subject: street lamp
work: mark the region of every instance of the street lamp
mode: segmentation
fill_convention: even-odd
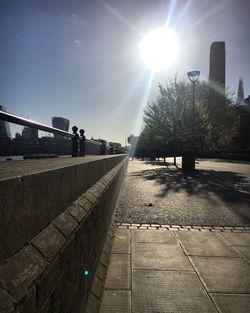
[[[198,80],[200,75],[200,71],[194,70],[196,71],[190,71],[187,73],[188,77],[191,82],[193,86],[193,99],[192,116],[192,139],[193,149],[194,147],[194,142],[195,138],[194,134],[195,130],[195,85]]]

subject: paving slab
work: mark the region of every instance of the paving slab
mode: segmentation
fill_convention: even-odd
[[[249,276],[250,270],[249,252],[250,248],[247,244],[248,236],[240,236],[245,233],[235,233],[189,232],[182,233],[177,231],[163,230],[117,229],[110,264],[106,281],[101,313],[179,313],[190,312],[244,313],[249,312],[250,282]],[[232,235],[226,239],[222,235]],[[131,247],[128,246],[131,240]]]
[[[105,290],[103,296],[100,311],[100,313],[131,313],[131,291],[125,290]]]
[[[239,245],[246,246],[250,246],[250,233],[220,233],[220,237],[221,236],[226,240],[232,245]]]
[[[211,294],[216,306],[219,310],[220,313],[249,313],[250,311],[250,294]]]
[[[144,269],[179,270],[193,270],[193,268],[189,260],[188,260],[179,244],[174,244],[152,243],[132,243],[132,269]]]
[[[241,258],[210,257],[206,257],[190,256],[192,261],[201,278],[204,282],[206,287],[209,292],[232,293],[250,293],[250,281],[249,277],[250,271],[250,264],[245,260]]]
[[[184,233],[180,232],[176,232],[176,234],[184,248],[187,255],[208,256],[215,256],[236,257],[240,257],[238,253],[231,247],[220,237],[216,233],[206,232],[200,232],[199,234],[192,232]]]
[[[239,254],[242,254],[250,263],[250,246],[234,246],[235,249],[241,253]]]
[[[129,254],[130,252],[130,230],[128,229],[117,229],[115,233],[115,237],[113,242],[112,253],[125,253]]]
[[[111,257],[106,279],[105,284],[105,289],[130,289],[131,287],[131,275],[130,270],[131,272],[130,263],[130,255],[128,254],[112,254]]]
[[[149,230],[144,231],[138,230],[132,230],[132,242],[141,242],[158,243],[162,243],[173,244],[177,243],[176,237],[174,235],[172,231],[169,231],[165,229],[161,231]]]
[[[139,270],[134,270],[132,273],[133,288],[132,293],[132,311],[136,313],[186,313],[190,312],[195,313],[215,313],[216,311],[213,305],[195,272],[182,272]]]

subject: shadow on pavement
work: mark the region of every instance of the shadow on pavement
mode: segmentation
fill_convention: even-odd
[[[237,160],[223,159],[206,159],[201,158],[200,160],[199,158],[199,162],[203,163],[201,162],[206,161],[210,161],[220,163],[224,163],[224,162],[228,163],[241,164],[250,164],[250,161]]]
[[[156,196],[165,197],[170,192],[185,192],[191,195],[195,195],[196,194],[200,196],[203,194],[208,197],[209,192],[214,193],[225,202],[244,204],[250,204],[250,188],[249,183],[243,175],[238,174],[231,172],[198,169],[193,172],[183,172],[177,169],[167,167],[163,168],[144,170],[138,172],[134,172],[129,175],[132,177],[142,178],[146,180],[153,180],[162,187],[163,187],[161,193]]]
[[[144,170],[140,172],[134,172],[131,176],[145,179],[146,180],[154,180],[159,185],[161,185],[161,192],[156,195],[157,197],[164,198],[171,192],[185,192],[191,195],[195,195],[199,198],[206,198],[209,203],[217,208],[218,204],[215,198],[219,198],[226,204],[233,209],[232,206],[237,208],[237,214],[242,218],[248,222],[250,222],[249,215],[243,208],[250,207],[250,203],[249,182],[246,183],[244,176],[232,172],[228,172],[209,170],[196,170],[193,172],[183,172],[177,169],[168,167],[149,170]],[[244,187],[247,184],[248,191],[246,193],[244,188],[242,193],[240,186]]]

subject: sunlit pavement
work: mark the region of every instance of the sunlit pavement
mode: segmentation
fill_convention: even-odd
[[[167,166],[145,161],[134,160],[129,162],[128,171],[117,207],[116,221],[123,223],[148,223],[177,225],[216,226],[250,226],[250,183],[250,164],[237,162],[223,162],[219,160],[210,161],[206,160],[198,160],[195,172],[183,172],[171,163]],[[181,166],[179,158],[176,163]]]
[[[249,180],[250,165],[246,164],[200,160],[196,166],[198,170],[192,173],[183,173],[171,164],[164,166],[136,160],[129,162],[128,172],[117,207],[116,219],[118,227],[113,245],[100,312],[105,313],[177,313],[196,312],[245,313],[249,312],[250,302],[250,200],[248,192],[248,186],[243,190],[234,186],[244,184]]]
[[[105,284],[105,288],[100,313],[175,313],[198,312],[245,313],[249,312],[250,302],[250,229],[239,233],[218,230],[218,232],[202,231],[197,229],[184,231],[175,231],[162,228],[158,230],[138,229],[134,225],[125,229],[117,228],[113,245],[110,263]]]

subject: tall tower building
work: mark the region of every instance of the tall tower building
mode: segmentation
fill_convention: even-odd
[[[36,129],[28,127],[24,127],[22,131],[22,138],[25,140],[33,140],[38,138],[38,129]]]
[[[52,126],[55,128],[57,128],[68,132],[69,128],[70,121],[68,119],[60,117],[52,117]],[[56,134],[54,134],[54,138],[56,139],[60,139],[64,138],[63,136]]]
[[[238,87],[237,98],[236,103],[239,104],[244,104],[244,93],[243,82],[243,78],[241,77],[240,76],[239,81]]]
[[[210,48],[210,55],[209,76],[209,80],[211,84],[223,88],[223,91],[225,91],[225,42],[213,42]]]
[[[0,137],[3,137],[7,138],[5,137],[11,138],[11,134],[9,122],[8,122],[1,120],[0,121]],[[0,106],[0,110],[6,112],[6,108],[4,106]]]

